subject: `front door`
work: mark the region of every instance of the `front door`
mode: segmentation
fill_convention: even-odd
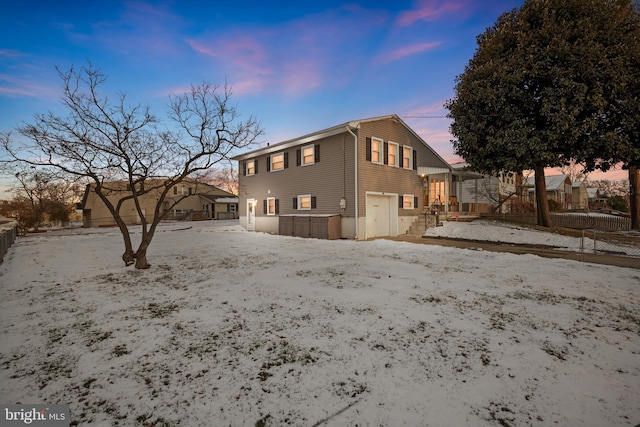
[[[255,231],[255,210],[256,200],[254,199],[247,199],[247,231]]]

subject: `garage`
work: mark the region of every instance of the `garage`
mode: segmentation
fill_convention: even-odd
[[[372,193],[366,193],[366,238],[382,237],[387,236],[393,236],[397,235],[398,214],[397,209],[398,202],[396,194]]]

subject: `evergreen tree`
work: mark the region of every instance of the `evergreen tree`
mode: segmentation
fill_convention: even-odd
[[[637,116],[627,99],[638,101],[637,86],[632,84],[632,76],[637,76],[638,10],[635,0],[526,0],[522,7],[503,14],[494,25],[477,38],[478,48],[462,74],[456,78],[455,97],[446,104],[452,119],[451,132],[458,139],[453,142],[455,151],[476,169],[485,172],[534,170],[538,225],[551,226],[544,177],[544,168],[566,166],[572,159],[584,163],[588,169],[609,167],[615,162],[624,161],[622,147],[628,147],[632,134],[637,134]],[[623,90],[632,91],[622,97]]]

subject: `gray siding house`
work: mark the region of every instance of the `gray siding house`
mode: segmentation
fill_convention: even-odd
[[[437,201],[447,211],[452,168],[433,149],[396,115],[352,121],[286,141],[260,148],[234,157],[239,163],[239,221],[247,230],[287,235],[282,228],[292,220],[305,227],[316,220],[322,223],[322,218],[331,218],[331,224],[339,220],[339,237],[362,240],[377,237],[404,234],[425,208]]]

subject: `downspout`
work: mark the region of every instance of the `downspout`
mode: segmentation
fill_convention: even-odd
[[[346,129],[354,138],[354,148],[355,170],[355,198],[354,202],[355,216],[355,240],[358,240],[359,232],[359,228],[358,203],[359,199],[358,178],[358,139],[356,135],[352,132],[351,127],[347,125]]]

